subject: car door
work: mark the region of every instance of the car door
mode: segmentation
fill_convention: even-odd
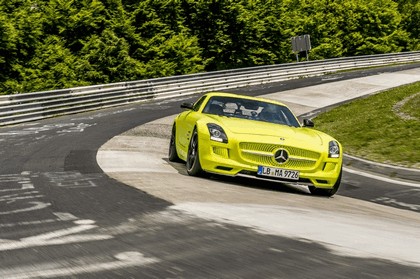
[[[194,104],[192,109],[181,113],[178,119],[177,124],[177,133],[178,143],[185,154],[180,156],[185,156],[188,149],[188,145],[190,141],[196,122],[200,119],[201,115],[201,109],[200,109],[206,98],[205,95]]]

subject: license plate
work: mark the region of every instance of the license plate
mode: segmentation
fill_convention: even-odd
[[[259,166],[258,169],[258,175],[285,179],[295,180],[299,180],[299,171],[290,170],[278,168],[271,167]]]

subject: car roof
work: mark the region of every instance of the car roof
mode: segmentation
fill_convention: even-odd
[[[261,101],[280,105],[285,106],[287,107],[288,106],[281,102],[275,100],[258,97],[249,96],[240,94],[233,93],[219,92],[210,92],[205,95],[210,97],[217,96],[228,97],[241,98],[250,100]]]

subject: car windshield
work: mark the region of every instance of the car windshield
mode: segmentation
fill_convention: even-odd
[[[231,97],[219,96],[214,96],[209,99],[202,113],[204,113],[239,118],[286,125],[296,127],[300,127],[299,123],[293,114],[288,108],[284,106],[262,101]]]

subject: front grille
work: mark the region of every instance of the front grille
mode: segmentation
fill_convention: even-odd
[[[309,150],[283,145],[269,144],[259,143],[241,142],[239,146],[242,158],[247,162],[251,164],[286,168],[297,169],[308,169],[313,168],[320,157],[320,153]],[[289,159],[285,164],[280,164],[274,160],[274,156],[275,152],[280,149],[285,149],[289,154]]]

